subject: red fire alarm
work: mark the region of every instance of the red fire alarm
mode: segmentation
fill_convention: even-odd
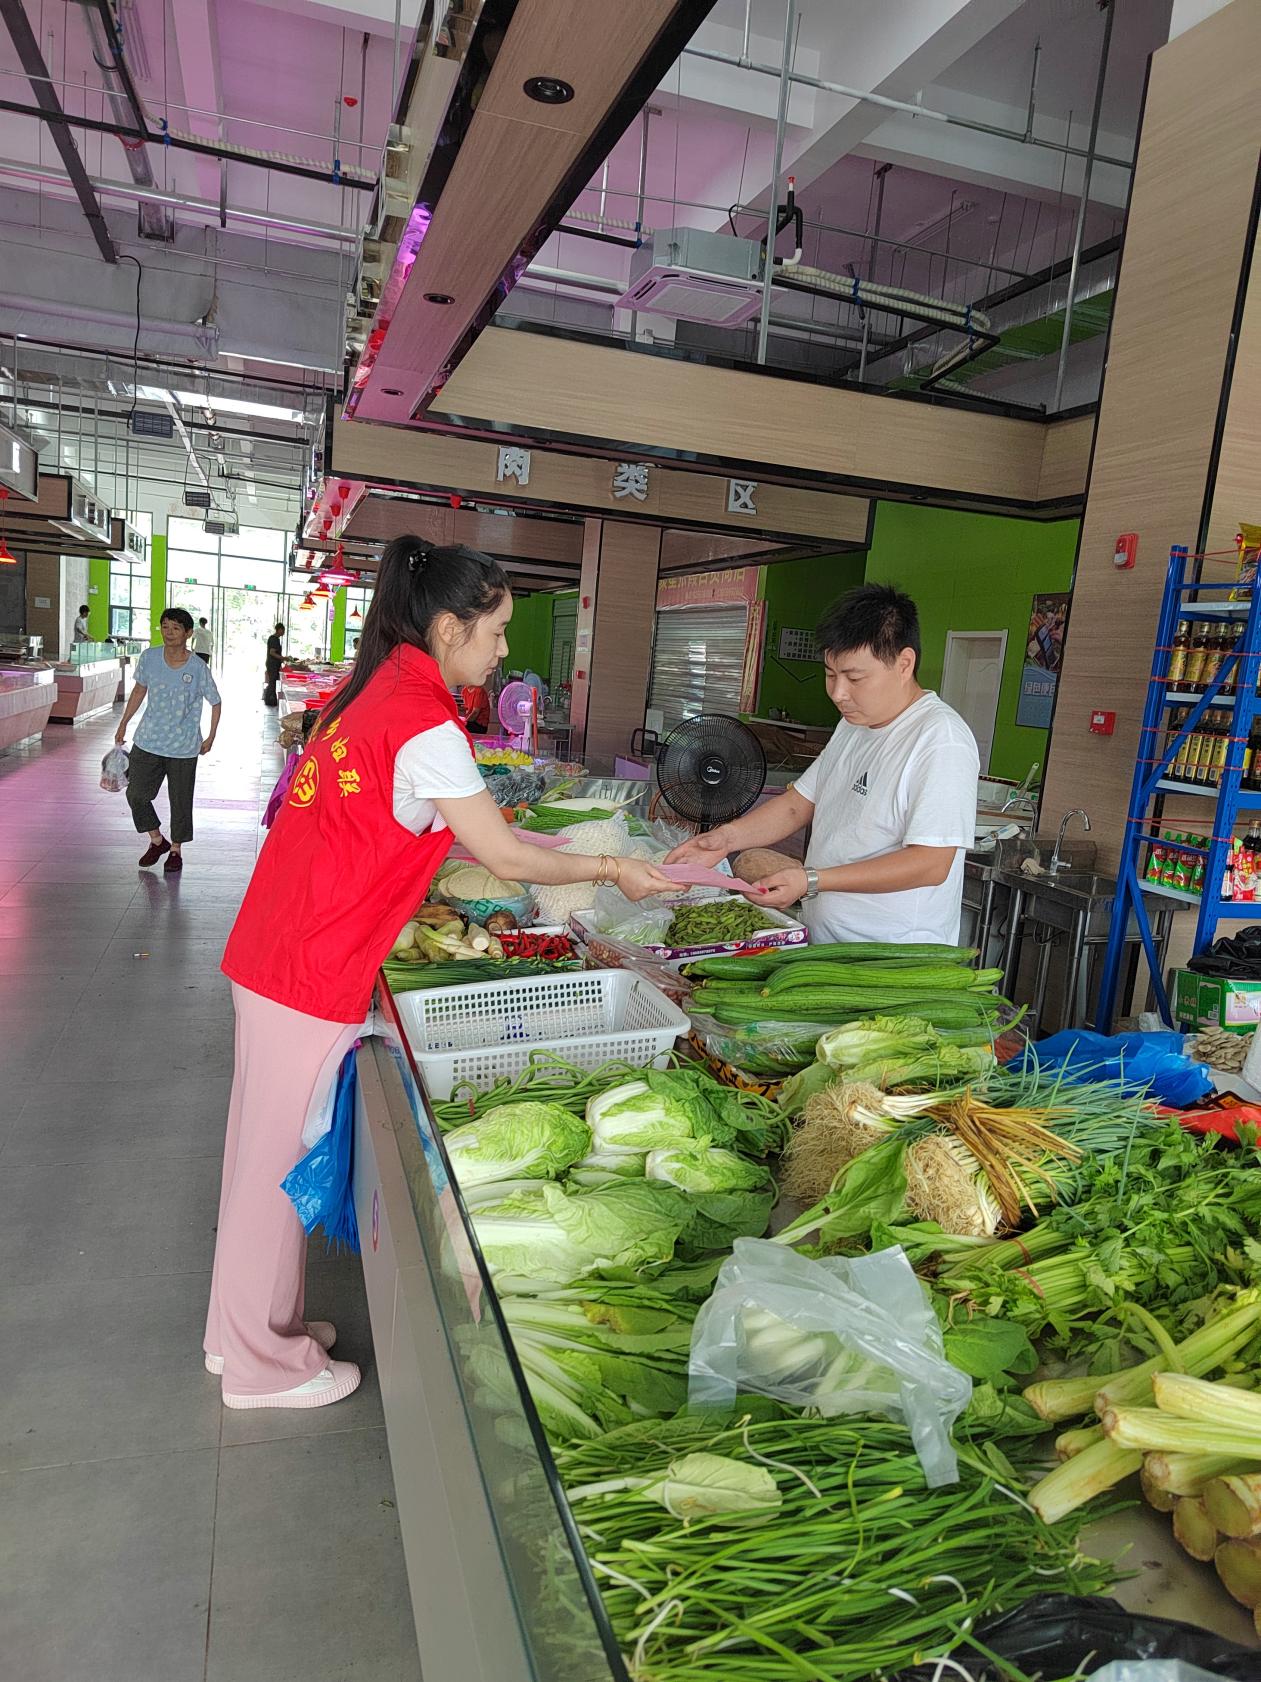
[[[1116,717],[1115,711],[1096,710],[1091,713],[1089,728],[1091,733],[1110,736],[1114,733]]]
[[[578,679],[585,680],[587,676],[585,669],[580,669],[575,672],[574,676]]]
[[[1119,570],[1127,570],[1134,567],[1137,557],[1138,537],[1137,533],[1127,533],[1117,537],[1114,555],[1114,566]]]
[[[581,596],[581,606],[584,610],[590,608],[591,602],[591,597],[587,595]]]

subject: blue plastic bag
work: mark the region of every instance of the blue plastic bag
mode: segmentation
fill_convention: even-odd
[[[1193,1061],[1183,1054],[1184,1036],[1177,1032],[1131,1033],[1107,1036],[1073,1028],[1053,1035],[1027,1048],[1024,1060],[1026,1067],[1033,1065],[1049,1073],[1061,1073],[1077,1082],[1116,1081],[1128,1096],[1145,1094],[1165,1105],[1183,1107],[1200,1101],[1213,1090],[1207,1065]]]
[[[352,1189],[355,1099],[357,1086],[356,1052],[353,1048],[345,1056],[338,1071],[331,1126],[281,1183],[281,1189],[289,1196],[308,1235],[318,1227],[323,1227],[327,1250],[361,1252]]]

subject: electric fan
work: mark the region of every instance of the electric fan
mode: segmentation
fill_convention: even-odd
[[[531,685],[518,680],[510,682],[504,687],[498,702],[498,713],[500,721],[511,742],[513,749],[537,755],[537,693]]]
[[[739,720],[726,716],[702,714],[678,724],[660,747],[656,762],[657,798],[686,823],[708,831],[749,811],[763,791],[766,775],[766,757],[757,736]]]

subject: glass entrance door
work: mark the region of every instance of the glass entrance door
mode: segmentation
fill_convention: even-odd
[[[219,591],[223,628],[220,657],[224,668],[246,673],[256,673],[261,684],[264,667],[266,642],[280,616],[280,597],[274,593],[221,587]]]

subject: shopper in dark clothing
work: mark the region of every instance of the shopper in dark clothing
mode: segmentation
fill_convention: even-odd
[[[267,638],[265,670],[266,679],[263,697],[265,705],[273,707],[278,705],[276,686],[281,673],[282,657],[282,640],[285,628],[283,623],[278,622],[275,626],[274,633]]]

